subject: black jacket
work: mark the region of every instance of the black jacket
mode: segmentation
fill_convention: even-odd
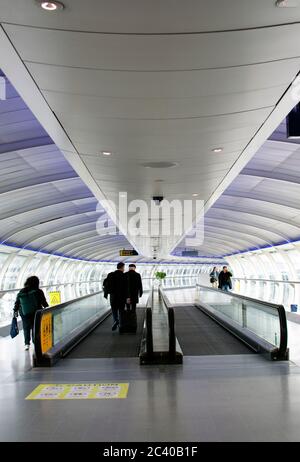
[[[219,289],[221,289],[223,285],[228,284],[230,288],[231,290],[232,288],[232,283],[231,281],[232,273],[228,271],[226,273],[223,271],[221,271],[219,275]]]
[[[134,271],[130,270],[125,275],[127,280],[128,296],[131,300],[132,303],[138,303],[139,299],[143,294],[143,289],[142,280],[140,274]]]
[[[110,295],[111,300],[123,302],[124,300],[124,304],[128,294],[127,283],[127,279],[124,273],[120,270],[116,270],[116,271],[109,273],[106,279],[103,284],[104,290],[104,296]]]

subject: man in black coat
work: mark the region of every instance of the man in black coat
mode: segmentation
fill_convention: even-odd
[[[120,262],[117,266],[117,270],[113,272],[109,273],[106,279],[103,284],[104,290],[104,295],[106,299],[108,294],[110,294],[110,301],[113,317],[114,322],[112,328],[113,331],[116,330],[119,323],[119,311],[124,309],[126,301],[128,294],[127,283],[127,279],[124,273],[125,267],[124,263]]]
[[[136,306],[139,301],[139,297],[142,297],[143,293],[143,289],[142,280],[140,274],[136,272],[136,265],[134,264],[130,264],[129,267],[129,271],[126,273],[127,281],[128,298],[127,303],[128,306],[131,305],[131,309],[135,311],[136,310]]]
[[[219,279],[219,284],[218,288],[224,291],[229,291],[231,288],[232,290],[232,284],[231,280],[232,274],[230,271],[229,272],[227,266],[223,266],[223,271],[219,274],[218,281]]]

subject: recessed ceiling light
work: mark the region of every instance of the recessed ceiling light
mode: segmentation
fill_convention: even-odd
[[[64,7],[65,6],[61,3],[56,1],[52,2],[48,2],[43,1],[39,3],[41,4],[40,5],[44,10],[51,11],[55,11],[59,9],[63,9]]]
[[[194,193],[193,196],[196,197],[200,194],[197,193]]]
[[[219,147],[221,148],[217,148],[213,149],[213,152],[218,153],[223,151],[223,148]]]
[[[105,156],[110,156],[113,154],[111,152],[107,151],[102,151],[102,155]]]

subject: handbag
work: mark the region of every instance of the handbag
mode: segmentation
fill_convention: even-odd
[[[12,319],[10,331],[10,335],[12,339],[13,338],[16,337],[19,333],[18,323],[17,322],[17,318],[14,316]]]

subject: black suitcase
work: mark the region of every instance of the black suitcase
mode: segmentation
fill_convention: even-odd
[[[124,309],[120,310],[119,317],[119,332],[122,333],[133,333],[135,334],[137,330],[137,321],[136,308],[131,305],[126,305]]]

